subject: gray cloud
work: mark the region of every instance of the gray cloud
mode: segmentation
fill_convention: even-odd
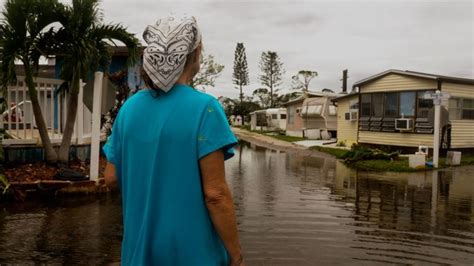
[[[311,84],[311,89],[318,90],[324,88],[339,89],[341,85],[340,79],[342,70],[349,69],[349,84],[366,77],[391,68],[405,69],[474,78],[473,1],[467,1],[331,1],[269,1],[147,1],[103,0],[100,5],[103,8],[106,22],[121,22],[140,37],[145,26],[172,12],[180,13],[184,12],[196,16],[203,33],[205,51],[214,55],[217,61],[225,65],[225,70],[216,83],[216,87],[208,90],[211,94],[236,97],[238,93],[232,83],[232,69],[235,46],[237,42],[245,42],[249,64],[251,84],[246,89],[246,94],[250,94],[253,89],[260,87],[258,80],[259,71],[258,64],[261,52],[268,50],[278,51],[286,68],[285,81],[282,88],[287,89],[291,83],[290,77],[300,69],[310,69],[318,71],[319,75]]]

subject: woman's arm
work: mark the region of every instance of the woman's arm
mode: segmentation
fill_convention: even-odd
[[[199,160],[200,166],[205,200],[210,216],[215,228],[223,242],[231,258],[231,265],[243,265],[241,249],[238,234],[234,206],[231,193],[225,179],[224,156],[223,152],[220,150],[212,153]]]
[[[110,189],[114,189],[117,188],[117,183],[116,170],[114,164],[110,163],[112,162],[107,162],[104,172],[104,177],[105,183]]]

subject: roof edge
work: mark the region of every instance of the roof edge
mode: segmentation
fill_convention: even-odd
[[[474,79],[456,77],[452,76],[447,76],[432,74],[413,71],[405,70],[390,69],[383,72],[370,76],[367,78],[358,81],[353,84],[353,88],[354,87],[360,86],[378,79],[383,77],[389,74],[396,74],[421,78],[450,82],[454,83],[463,84],[474,85]]]

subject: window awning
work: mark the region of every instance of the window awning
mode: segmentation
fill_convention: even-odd
[[[303,106],[301,114],[304,117],[312,117],[321,116],[322,110],[323,105],[311,105],[307,106]]]

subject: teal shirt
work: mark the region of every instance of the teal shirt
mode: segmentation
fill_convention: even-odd
[[[215,98],[184,85],[177,85],[167,93],[161,92],[157,94],[150,90],[141,90],[125,102],[115,121],[111,135],[103,148],[108,160],[115,165],[119,184],[122,195],[124,232],[123,232],[121,264],[128,265],[228,265],[229,258],[221,240],[214,228],[204,201],[199,164],[199,159],[214,151],[222,149],[226,159],[233,156],[233,147],[237,141],[229,126],[221,105]]]

